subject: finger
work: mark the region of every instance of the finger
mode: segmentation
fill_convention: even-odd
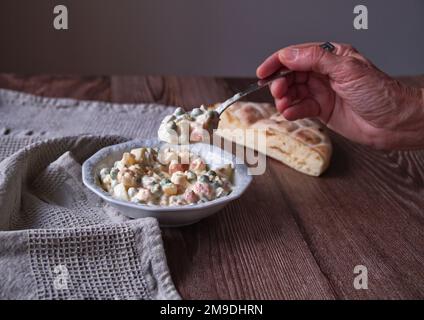
[[[261,79],[266,77],[270,75],[279,70],[282,66],[282,65],[278,57],[278,51],[270,56],[257,68],[256,73],[257,77]]]
[[[289,85],[288,83],[288,79],[284,78],[280,79],[274,80],[270,86],[270,90],[273,97],[277,99],[279,99],[281,98],[287,93]]]
[[[302,49],[318,48],[323,49],[319,47],[322,42],[311,42],[309,43],[299,44],[285,48],[273,54],[264,61],[257,69],[256,73],[259,78],[264,78],[279,70],[284,65],[284,61],[281,60],[279,56],[282,51],[295,48]],[[343,43],[333,43],[335,49],[332,53],[338,56],[350,56],[368,64],[373,64],[357,51],[352,45]]]
[[[325,50],[317,46],[312,46],[310,47],[299,47],[301,48],[293,47],[285,48],[279,52],[279,58],[282,64],[295,71],[312,71],[319,74],[327,76],[337,82],[345,82],[347,77],[351,75],[356,77],[364,72],[364,68],[365,64],[361,61],[351,56],[339,56]]]
[[[279,113],[283,113],[287,108],[289,108],[292,102],[290,98],[287,96],[285,96],[280,99],[275,99],[275,104],[276,108]]]
[[[309,98],[301,101],[300,102],[285,109],[282,114],[286,119],[291,121],[299,119],[308,118],[318,117],[320,113],[320,108],[318,104],[315,100]]]
[[[282,97],[277,99],[275,99],[275,103],[277,110],[281,113],[286,109],[292,105],[298,99],[296,86],[291,86],[288,90],[286,94]]]
[[[332,70],[334,64],[341,64],[341,57],[335,55],[328,52],[317,46],[312,46],[308,47],[302,46],[301,47],[291,46],[292,47],[285,48],[279,51],[278,56],[281,63],[285,65],[290,69],[296,71],[301,71],[308,72],[312,71],[323,74],[328,75]]]
[[[335,47],[334,51],[331,52],[339,56],[348,56],[352,54],[359,54],[358,50],[351,45],[350,44],[342,43],[331,42],[331,44]],[[291,47],[302,48],[319,47],[325,42],[323,41],[321,42],[312,42],[306,43],[290,46]]]

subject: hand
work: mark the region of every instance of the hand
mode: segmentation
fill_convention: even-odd
[[[331,53],[319,47],[319,43],[310,43],[282,49],[267,58],[257,69],[257,77],[262,78],[266,77],[284,67],[296,72],[285,78],[276,80],[269,86],[277,108],[287,120],[294,120],[307,117],[317,117],[331,129],[354,141],[379,148],[390,149],[424,148],[424,90],[408,87],[403,85],[378,69],[368,60],[349,45],[341,44],[333,44],[337,48]]]

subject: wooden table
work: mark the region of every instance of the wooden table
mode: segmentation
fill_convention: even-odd
[[[255,177],[252,185],[243,197],[229,205],[225,210],[192,226],[176,229],[163,229],[163,237],[173,280],[184,299],[264,299],[405,298],[424,298],[424,152],[380,152],[350,142],[333,133],[334,155],[329,170],[320,178],[305,176],[272,159],[268,160],[266,174]],[[231,79],[127,76],[100,77],[24,76],[4,74],[0,76],[0,87],[24,91],[40,95],[121,102],[155,102],[186,107],[223,100],[250,81],[249,79]],[[356,290],[353,285],[356,265],[365,265],[368,271],[368,290]],[[424,86],[424,77],[402,79],[412,85]],[[269,94],[264,92],[251,98],[258,101],[270,100]]]

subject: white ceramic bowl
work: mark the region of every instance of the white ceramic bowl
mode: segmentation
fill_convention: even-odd
[[[228,163],[232,163],[234,167],[233,191],[228,195],[214,200],[199,204],[179,206],[154,206],[141,204],[115,199],[107,192],[101,188],[99,180],[99,173],[102,168],[113,166],[114,162],[121,159],[123,152],[128,152],[132,149],[142,147],[156,147],[160,148],[164,143],[156,139],[148,140],[134,140],[120,144],[109,146],[100,150],[83,163],[82,172],[83,183],[92,191],[116,208],[123,214],[132,218],[137,218],[152,217],[157,218],[161,226],[179,226],[188,225],[196,222],[219,211],[230,202],[240,197],[252,181],[252,177],[248,173],[247,167],[243,164],[238,164],[234,155],[223,150],[216,146],[202,143],[191,144],[189,147],[191,152],[200,156],[213,168],[222,164]]]

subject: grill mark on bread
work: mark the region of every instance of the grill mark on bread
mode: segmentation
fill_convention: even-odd
[[[268,147],[277,151],[286,155],[292,156],[287,152],[278,147],[274,146],[272,146]]]
[[[309,144],[315,144],[315,145],[321,142],[321,138],[313,132],[309,130],[302,130],[296,133],[296,137]]]

